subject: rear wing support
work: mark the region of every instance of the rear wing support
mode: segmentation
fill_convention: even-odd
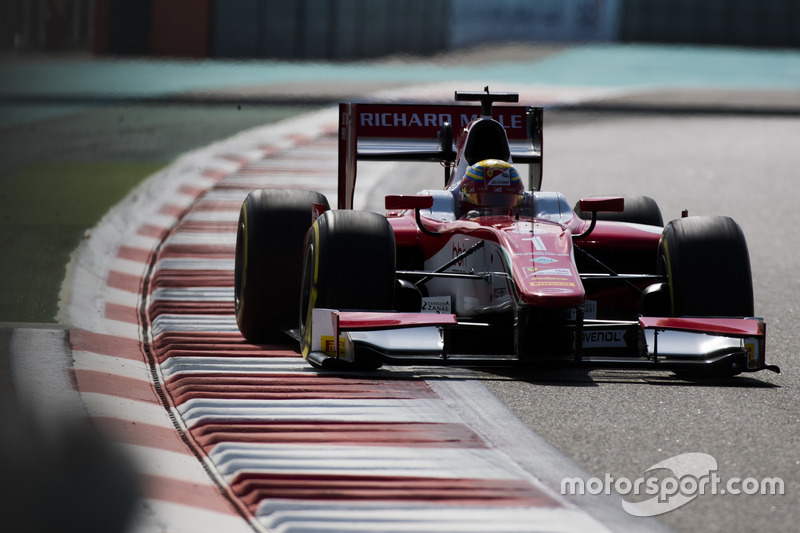
[[[339,105],[338,186],[338,209],[352,209],[357,172],[357,162],[361,160],[384,161],[427,161],[452,163],[455,157],[452,135],[442,135],[443,127],[448,122],[456,136],[473,120],[480,118],[481,110],[479,106],[468,105],[342,103]],[[543,141],[542,136],[543,116],[541,107],[517,106],[497,106],[492,109],[492,117],[503,125],[506,130],[513,164],[529,164],[529,190],[536,191],[541,189]]]

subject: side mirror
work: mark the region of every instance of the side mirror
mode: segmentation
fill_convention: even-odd
[[[413,209],[415,213],[415,219],[418,227],[422,233],[434,237],[438,237],[441,235],[438,232],[427,229],[422,222],[420,212],[421,209],[430,209],[433,205],[433,197],[428,195],[389,195],[385,197],[385,208],[388,210],[400,210]]]
[[[622,212],[624,209],[624,198],[620,197],[597,197],[595,198],[587,198],[579,200],[579,210],[586,212]]]
[[[385,208],[388,210],[423,209],[430,209],[433,205],[433,197],[428,195],[387,195],[385,198]]]
[[[624,198],[620,197],[598,197],[594,198],[589,198],[581,199],[578,204],[578,208],[582,211],[587,212],[591,212],[592,216],[589,228],[585,231],[577,235],[573,235],[573,239],[581,239],[586,237],[592,232],[596,225],[597,217],[597,212],[620,212],[624,211]]]

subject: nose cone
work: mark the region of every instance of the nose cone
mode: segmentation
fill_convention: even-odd
[[[521,223],[506,233],[509,247],[513,254],[513,274],[521,302],[533,306],[545,306],[562,308],[575,307],[584,303],[585,291],[573,259],[572,250],[571,234],[559,225],[535,222],[537,223]]]

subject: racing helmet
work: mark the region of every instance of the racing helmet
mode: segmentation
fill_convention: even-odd
[[[517,171],[510,163],[496,159],[486,159],[469,166],[462,180],[460,190],[460,197],[461,206],[464,211],[482,208],[509,208],[522,206],[524,198],[524,187]]]

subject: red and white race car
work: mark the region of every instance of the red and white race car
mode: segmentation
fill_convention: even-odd
[[[253,343],[274,342],[288,333],[299,341],[302,354],[314,367],[375,368],[382,364],[494,364],[510,362],[658,369],[724,375],[778,368],[765,363],[765,322],[755,317],[748,249],[741,228],[728,217],[683,217],[664,226],[658,204],[646,196],[581,199],[573,209],[560,193],[542,191],[542,108],[493,103],[518,101],[516,93],[482,92],[455,92],[456,101],[473,103],[451,105],[340,103],[338,209],[331,209],[322,193],[296,189],[253,190],[243,203],[238,226],[235,271],[235,308],[240,332]],[[430,161],[445,165],[445,187],[409,196],[386,196],[386,215],[352,209],[359,160]],[[527,187],[516,166],[528,165]]]

